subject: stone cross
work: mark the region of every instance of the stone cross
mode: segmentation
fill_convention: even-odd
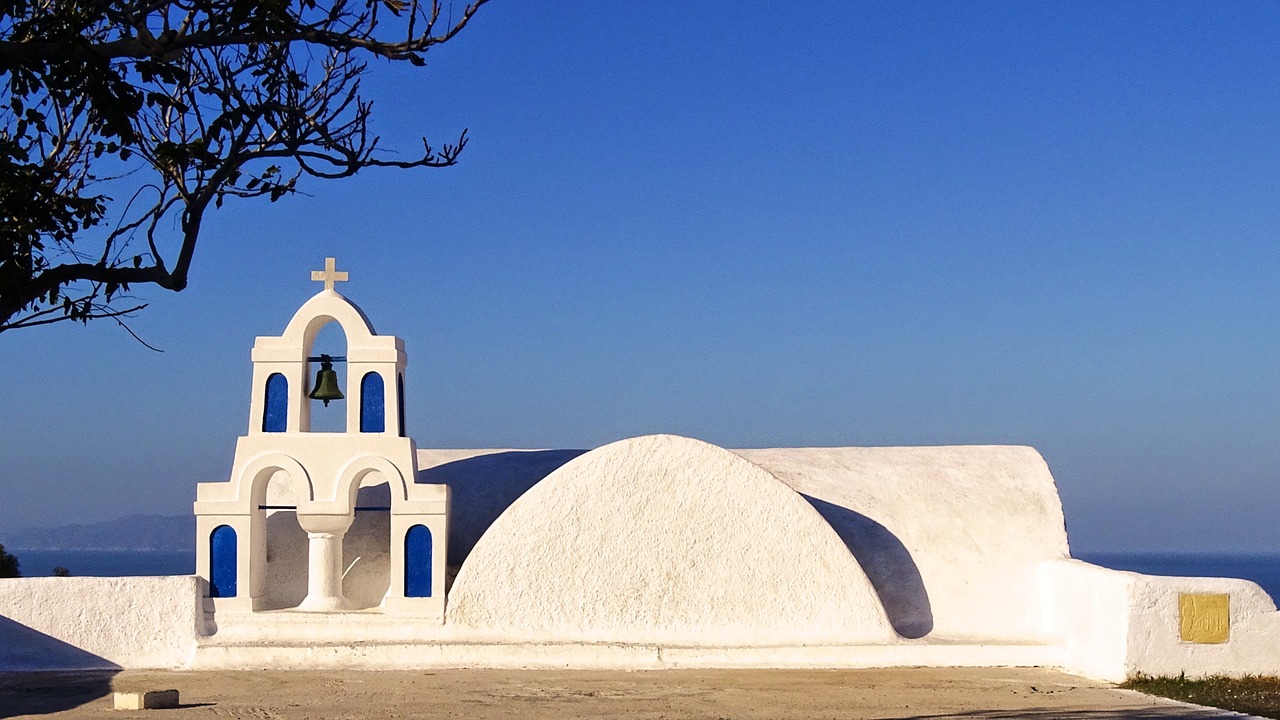
[[[334,290],[335,283],[348,281],[348,273],[344,271],[340,272],[336,271],[335,257],[325,257],[325,267],[324,271],[316,270],[311,271],[311,281],[324,282],[326,291]]]

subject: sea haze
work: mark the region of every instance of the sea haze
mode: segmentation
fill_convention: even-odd
[[[122,518],[94,523],[74,524],[52,527],[40,527],[0,530],[0,543],[10,550],[145,551],[192,552],[194,548],[195,520],[194,515],[132,515]]]

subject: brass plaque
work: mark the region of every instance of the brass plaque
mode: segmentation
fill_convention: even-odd
[[[1206,644],[1228,643],[1230,629],[1229,594],[1202,594],[1182,593],[1179,597],[1181,639],[1186,642]]]

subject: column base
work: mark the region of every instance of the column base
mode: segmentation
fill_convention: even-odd
[[[299,611],[310,612],[343,612],[352,610],[350,603],[345,597],[321,596],[314,596],[308,595],[295,609]]]

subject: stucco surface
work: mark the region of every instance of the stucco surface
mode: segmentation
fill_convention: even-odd
[[[351,528],[344,537],[343,546],[343,590],[353,609],[368,608],[379,605],[387,593],[391,570],[389,558],[390,516],[384,512],[357,512]]]
[[[834,531],[809,504],[766,471],[721,448],[688,438],[659,434],[612,443],[569,461],[521,496],[489,528],[464,562],[450,594],[447,620],[451,624],[500,635],[613,641],[748,644],[780,642],[883,642],[895,637],[868,579]]]
[[[836,532],[867,573],[897,635],[904,638],[1006,639],[1036,637],[1044,626],[1036,572],[1040,562],[1069,556],[1061,504],[1053,477],[1040,455],[1033,448],[1017,446],[945,446],[937,447],[747,449],[731,451],[755,463],[805,497]],[[449,483],[454,491],[449,563],[462,564],[480,537],[505,509],[542,479],[583,453],[577,450],[419,450],[419,482]]]
[[[1093,677],[1118,681],[1136,673],[1173,676],[1280,674],[1280,616],[1272,599],[1257,584],[1240,579],[1154,576],[1110,570],[1076,560],[1046,563],[1042,569],[1046,607],[1050,626],[1064,648],[1063,667]],[[1219,593],[1229,595],[1230,632],[1228,642],[1209,644],[1187,642],[1181,638],[1179,596],[1183,593]]]
[[[44,670],[126,667],[143,668],[174,668],[188,665],[196,648],[197,623],[203,624],[203,614],[198,611],[199,596],[198,579],[192,576],[100,578],[96,577],[0,579],[0,667],[9,670],[39,669]]]
[[[448,542],[448,561],[450,565],[460,566],[489,526],[518,498],[536,483],[569,461],[583,454],[586,450],[482,450],[418,449],[417,454],[418,470],[417,483],[447,484],[452,492],[450,535]]]
[[[1129,653],[1128,667],[1131,672],[1141,672],[1152,675],[1203,675],[1280,674],[1280,617],[1271,598],[1256,584],[1245,580],[1222,578],[1175,578],[1127,573],[1132,582],[1128,602],[1133,614],[1127,638]],[[1228,642],[1217,644],[1190,643],[1181,640],[1180,629],[1179,596],[1184,593],[1222,593],[1230,596],[1230,630]]]
[[[296,512],[291,510],[273,510],[265,512],[264,532],[266,545],[264,579],[265,600],[260,609],[271,610],[297,607],[306,598],[308,582],[308,542],[307,535],[298,522]]]
[[[898,632],[907,637],[976,638],[1004,639],[1037,637],[1042,626],[1037,571],[1040,562],[1069,556],[1062,508],[1054,480],[1042,457],[1033,448],[1017,446],[945,446],[941,447],[825,448],[784,448],[733,451],[764,468],[807,498],[834,528],[870,576]]]

